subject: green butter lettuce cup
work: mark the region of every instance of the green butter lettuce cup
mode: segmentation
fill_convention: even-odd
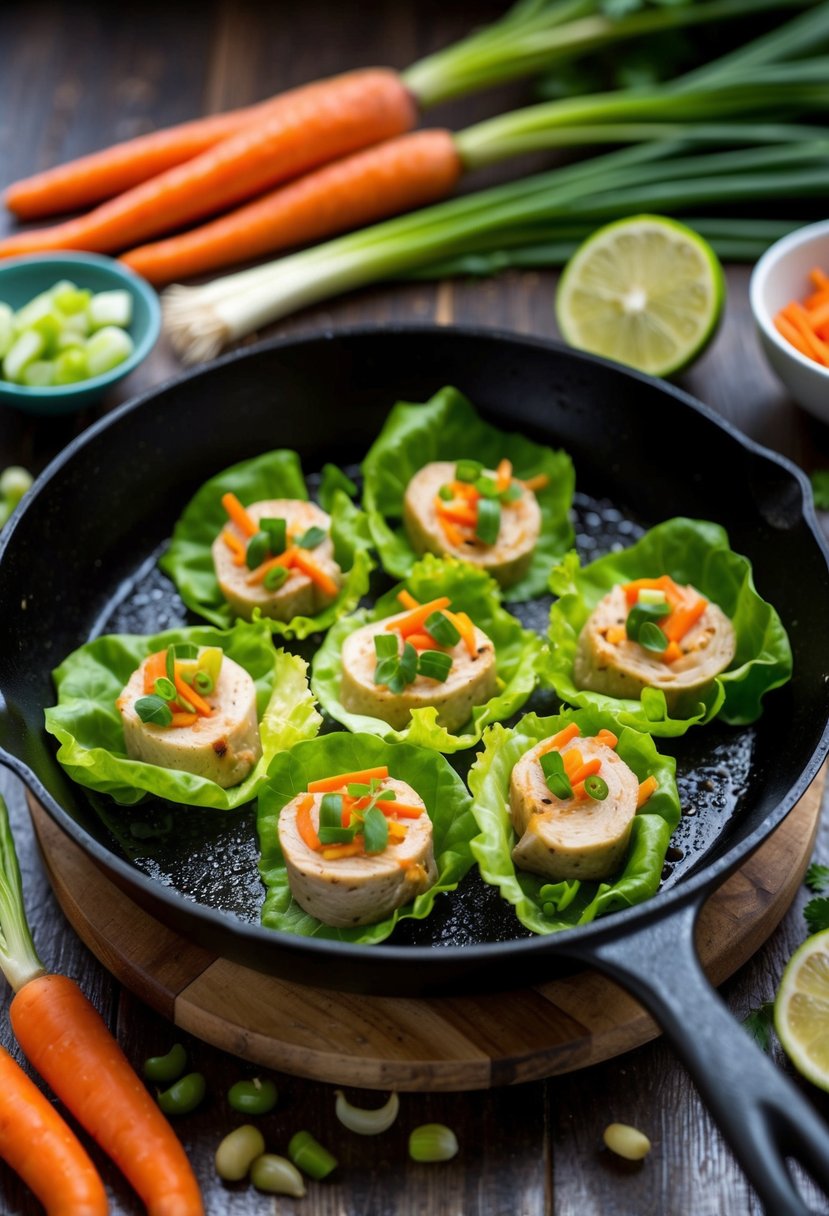
[[[135,635],[111,635],[98,638],[74,651],[53,673],[59,703],[45,711],[46,728],[61,744],[56,756],[72,779],[84,786],[106,794],[122,805],[134,805],[148,793],[184,805],[233,810],[252,799],[266,778],[268,767],[276,754],[317,734],[321,721],[308,686],[305,661],[274,647],[272,637],[264,623],[240,623],[226,632],[210,626],[173,629],[150,637]],[[114,702],[147,654],[180,643],[218,647],[247,671],[255,682],[263,755],[245,781],[227,790],[206,778],[128,758],[126,752],[121,717]]]
[[[599,916],[637,904],[651,897],[658,890],[668,843],[681,815],[675,776],[675,759],[660,755],[651,737],[622,725],[610,713],[591,707],[545,717],[527,714],[510,730],[498,723],[485,732],[483,749],[469,773],[469,785],[473,795],[473,810],[480,832],[470,845],[484,881],[498,887],[505,900],[512,904],[520,922],[535,933],[546,934],[589,923]],[[509,816],[510,775],[517,761],[540,742],[556,734],[574,720],[585,737],[593,736],[604,727],[618,736],[617,752],[641,781],[652,775],[657,781],[657,790],[634,817],[629,847],[623,869],[608,882],[566,880],[555,882],[516,868],[510,853],[517,841]]]
[[[289,450],[275,450],[223,470],[204,484],[186,506],[174,529],[170,545],[159,561],[160,568],[173,580],[187,608],[218,626],[228,629],[236,617],[220,591],[210,548],[228,520],[220,501],[226,492],[233,492],[245,506],[265,499],[288,498],[307,500],[309,496],[297,453]],[[302,639],[328,628],[337,618],[353,610],[368,589],[372,561],[368,553],[371,543],[365,514],[354,505],[347,491],[354,486],[335,466],[326,466],[320,491],[321,506],[331,514],[331,532],[335,559],[344,572],[344,583],[336,600],[312,617],[298,616],[287,622],[261,617],[273,633],[289,638]]]
[[[413,567],[407,579],[380,598],[372,610],[362,610],[335,623],[312,662],[312,690],[326,712],[350,731],[372,733],[390,741],[403,741],[450,754],[476,745],[487,724],[509,718],[520,709],[533,691],[537,678],[536,669],[542,650],[541,639],[502,607],[496,582],[485,571],[452,558],[439,558],[428,554]],[[340,701],[343,643],[350,634],[365,625],[404,611],[397,597],[404,587],[422,604],[444,595],[450,598],[453,610],[466,612],[475,624],[491,638],[495,648],[497,676],[502,683],[496,696],[473,709],[470,721],[459,734],[451,733],[437,723],[437,711],[433,706],[413,710],[410,725],[398,732],[380,718],[349,712]]]
[[[733,726],[753,723],[761,714],[763,695],[790,680],[792,669],[791,645],[776,610],[756,593],[750,561],[731,550],[726,530],[714,523],[678,517],[655,526],[630,547],[598,559],[582,568],[574,551],[550,575],[550,588],[560,598],[552,605],[549,632],[550,650],[540,666],[542,682],[552,687],[562,700],[573,705],[601,707],[616,715],[619,722],[661,737],[682,736],[693,724],[704,724],[716,717]],[[617,584],[668,574],[679,584],[691,584],[730,617],[736,633],[736,654],[729,668],[719,675],[688,717],[670,717],[662,691],[646,688],[639,699],[621,699],[575,687],[573,672],[579,634],[598,603]]]
[[[469,401],[457,390],[447,386],[425,404],[397,403],[363,462],[364,485],[363,498],[372,536],[384,569],[394,577],[405,578],[418,558],[402,525],[404,494],[412,477],[427,463],[466,458],[479,460],[491,470],[505,457],[512,462],[515,477],[523,479],[542,473],[549,475],[549,485],[536,492],[542,519],[541,532],[530,570],[524,578],[504,591],[504,598],[517,603],[546,593],[549,570],[573,542],[573,531],[569,516],[575,485],[573,465],[568,455],[536,443],[519,434],[503,432],[480,418]]]
[[[304,936],[315,936],[370,945],[388,937],[399,920],[410,918],[422,919],[429,915],[439,892],[454,890],[473,863],[469,842],[478,830],[470,809],[471,799],[461,779],[439,753],[407,745],[389,744],[371,735],[337,732],[302,743],[273,759],[266,784],[259,794],[257,822],[261,853],[260,872],[267,891],[260,919],[265,927]],[[278,834],[278,820],[281,809],[316,779],[386,765],[392,777],[408,783],[422,798],[433,825],[433,845],[438,874],[436,884],[377,924],[343,928],[329,927],[302,910],[292,897]]]

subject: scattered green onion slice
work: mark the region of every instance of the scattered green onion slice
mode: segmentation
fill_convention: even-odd
[[[193,685],[196,691],[203,695],[209,695],[214,689],[214,682],[212,677],[205,671],[201,670],[197,670],[193,680]]]
[[[154,694],[138,698],[133,705],[142,722],[162,726],[169,726],[174,715],[164,699]]]
[[[419,1126],[412,1131],[409,1138],[409,1154],[412,1159],[419,1162],[437,1162],[449,1160],[457,1154],[459,1146],[454,1132],[445,1125],[434,1123]]]
[[[395,634],[388,632],[375,634],[374,641],[375,655],[379,659],[398,656],[398,641]]]
[[[454,497],[454,493],[449,485],[442,485],[438,491],[438,495],[441,500],[445,502],[451,501]]]
[[[325,793],[321,800],[319,818],[320,827],[341,827],[343,802],[341,794]]]
[[[176,1042],[166,1055],[150,1057],[145,1060],[143,1066],[143,1074],[146,1079],[152,1082],[169,1084],[178,1079],[184,1074],[187,1066],[187,1053],[182,1044]]]
[[[287,524],[284,518],[264,518],[259,521],[260,529],[267,534],[270,545],[271,554],[275,556],[284,552],[287,547]]]
[[[573,794],[572,786],[565,773],[563,760],[561,755],[558,751],[552,750],[541,756],[540,763],[548,787],[555,796],[561,799],[571,798]]]
[[[326,845],[349,843],[353,842],[356,831],[355,827],[344,827],[331,825],[318,828],[318,837],[321,844]]]
[[[523,492],[522,488],[518,482],[513,481],[499,496],[502,503],[509,504],[516,502],[522,497]]]
[[[593,774],[585,779],[584,784],[585,791],[591,799],[598,801],[604,801],[607,797],[609,792],[607,784],[599,775]]]
[[[455,477],[457,481],[468,483],[475,483],[483,471],[484,467],[482,463],[476,460],[468,459],[461,459],[456,464]]]
[[[453,666],[452,656],[441,651],[426,650],[419,655],[417,669],[417,674],[441,682],[446,680]]]
[[[184,642],[186,643],[177,643],[168,649],[172,650],[175,659],[180,660],[186,660],[197,659],[199,656],[199,646],[194,643]]]
[[[442,611],[434,611],[425,621],[425,631],[440,645],[446,647],[453,647],[461,640],[461,634],[456,627]]]
[[[245,559],[247,567],[252,570],[256,569],[271,556],[270,539],[268,533],[260,529],[250,539],[246,548]]]
[[[487,474],[482,474],[475,482],[475,488],[482,497],[487,498],[494,498],[499,497],[499,493],[496,480]]]
[[[498,499],[481,498],[478,502],[477,522],[475,532],[476,536],[483,544],[490,545],[494,544],[497,540],[501,524],[501,507]]]
[[[294,1134],[289,1143],[288,1150],[289,1156],[296,1166],[309,1176],[317,1180],[321,1180],[329,1175],[338,1164],[337,1159],[327,1150],[307,1131],[301,1131]]]
[[[263,581],[263,586],[267,591],[272,592],[279,590],[284,584],[289,576],[289,572],[287,568],[283,566],[273,566],[265,575]]]
[[[413,682],[417,675],[418,655],[414,646],[407,641],[404,645],[403,652],[398,661],[397,671],[388,685],[389,689],[398,696],[407,685]]]
[[[153,689],[154,694],[166,702],[175,700],[177,696],[177,691],[174,684],[165,677],[160,677],[154,682]]]
[[[665,603],[665,596],[663,591],[657,588],[642,588],[638,590],[637,603],[641,605],[656,605]],[[665,604],[666,609],[668,604]]]
[[[318,526],[312,526],[300,537],[294,543],[301,548],[310,549],[317,547],[326,537],[326,533],[324,529]]]
[[[640,626],[638,637],[639,644],[644,648],[653,652],[660,653],[666,650],[669,643],[666,635],[658,625],[650,621],[646,621]]]
[[[388,844],[388,823],[382,811],[374,806],[367,809],[363,817],[364,847],[367,854],[375,854],[384,851]]]

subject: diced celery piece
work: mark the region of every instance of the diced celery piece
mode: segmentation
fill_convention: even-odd
[[[55,359],[54,385],[64,385],[78,382],[90,376],[85,350],[81,346],[62,351]]]
[[[129,357],[133,350],[133,343],[128,333],[114,326],[106,326],[91,336],[87,342],[86,354],[90,376],[94,377],[113,369]]]
[[[46,387],[54,385],[55,365],[54,360],[35,360],[24,367],[21,374],[22,383],[29,387]]]
[[[129,292],[125,290],[113,290],[94,294],[88,304],[87,313],[92,330],[96,330],[106,326],[118,326],[124,329],[129,325],[132,317],[132,298]]]
[[[30,301],[17,311],[14,318],[16,331],[20,333],[30,328],[43,317],[52,313],[54,309],[51,291],[41,293]]]
[[[44,337],[35,330],[27,330],[16,338],[3,360],[3,374],[7,380],[19,382],[24,368],[30,363],[38,359],[43,352],[45,345]]]
[[[41,334],[44,340],[44,352],[48,357],[56,352],[58,339],[63,329],[63,321],[54,313],[47,313],[36,320],[29,328]]]
[[[64,328],[58,335],[56,343],[56,351],[59,352],[72,349],[85,348],[86,339],[83,335],[72,329]]]
[[[64,332],[71,332],[85,338],[90,332],[90,326],[88,317],[85,309],[74,314],[63,316],[63,324]]]
[[[54,306],[67,316],[72,316],[84,312],[92,299],[92,292],[88,289],[80,289],[68,281],[57,285],[53,292]]]
[[[198,668],[207,674],[213,682],[214,688],[218,681],[222,664],[224,653],[220,647],[205,647],[200,649],[197,662]]]
[[[0,358],[3,358],[10,348],[14,339],[14,315],[12,310],[9,305],[0,302]]]

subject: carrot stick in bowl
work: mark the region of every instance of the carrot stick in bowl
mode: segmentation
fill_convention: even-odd
[[[204,1216],[199,1186],[179,1140],[98,1013],[74,981],[68,977],[46,973],[34,947],[25,914],[19,870],[5,802],[0,797],[0,967],[15,992],[9,1011],[14,1033],[28,1059],[72,1113],[116,1163],[144,1201],[149,1216]],[[105,1208],[48,1208],[58,1216],[95,1216]]]

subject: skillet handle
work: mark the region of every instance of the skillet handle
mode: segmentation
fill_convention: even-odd
[[[575,941],[567,952],[611,976],[636,997],[657,1020],[690,1073],[710,1111],[770,1216],[808,1216],[811,1210],[799,1192],[786,1163],[787,1156],[798,1161],[829,1195],[829,1128],[792,1081],[772,1063],[734,1018],[706,977],[699,962],[694,943],[694,927],[698,911],[696,904],[683,904],[642,927],[621,934],[610,932],[584,949]]]

